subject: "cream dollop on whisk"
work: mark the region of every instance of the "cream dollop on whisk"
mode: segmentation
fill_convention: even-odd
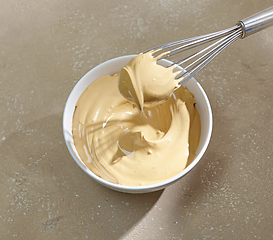
[[[160,58],[168,53],[168,51],[155,57],[152,55],[161,49],[156,51],[152,50],[146,53],[142,53],[131,59],[131,61],[125,66],[121,70],[118,84],[120,93],[128,100],[136,104],[136,105],[140,111],[143,111],[143,107],[152,107],[162,103],[169,99],[172,95],[175,90],[180,87],[179,83],[176,79],[176,76],[182,72],[180,71],[174,71],[177,66],[175,64],[169,67],[165,67],[158,64],[157,62]]]

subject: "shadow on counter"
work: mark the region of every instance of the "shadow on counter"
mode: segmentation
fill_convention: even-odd
[[[0,144],[0,153],[2,161],[1,175],[3,179],[1,186],[1,207],[3,211],[1,228],[5,230],[1,233],[2,237],[20,236],[26,239],[97,239],[117,239],[135,225],[156,203],[163,191],[146,194],[128,194],[116,192],[100,185],[91,179],[79,168],[70,155],[63,140],[62,127],[62,112],[39,119],[22,126],[18,131],[8,136]]]

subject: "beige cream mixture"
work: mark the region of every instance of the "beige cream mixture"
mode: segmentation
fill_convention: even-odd
[[[195,105],[194,95],[182,86],[169,95],[167,100],[155,106],[144,103],[149,95],[141,97],[141,92],[129,94],[130,102],[119,93],[123,81],[123,87],[131,81],[136,81],[134,77],[128,79],[128,75],[135,76],[143,76],[146,80],[144,60],[147,60],[149,71],[159,70],[158,65],[150,67],[151,59],[148,55],[138,56],[121,71],[121,78],[119,82],[119,73],[104,76],[96,80],[82,93],[76,105],[72,125],[72,132],[76,148],[81,158],[93,172],[104,179],[114,183],[130,186],[148,185],[164,181],[178,174],[193,160],[199,143],[201,128],[200,117]],[[164,87],[170,93],[176,88],[176,84],[166,84],[170,87]],[[175,76],[171,70],[166,75],[169,81]],[[163,95],[163,91],[155,91],[151,88],[151,92],[159,92]],[[159,87],[163,86],[165,82],[160,82]],[[125,73],[126,82],[122,79]],[[128,92],[128,87],[122,89]],[[132,64],[136,69],[131,69]],[[129,91],[135,91],[130,87]],[[133,103],[137,99],[138,103]]]

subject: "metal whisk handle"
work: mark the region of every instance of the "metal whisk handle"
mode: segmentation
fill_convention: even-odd
[[[259,13],[258,13],[251,16],[238,22],[242,27],[243,29],[243,36],[240,38],[243,38],[253,34],[273,24],[273,7],[271,7]]]

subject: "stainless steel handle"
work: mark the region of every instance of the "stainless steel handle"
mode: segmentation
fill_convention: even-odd
[[[270,26],[271,25],[273,25],[273,7],[271,7],[267,9],[252,16],[238,22],[238,24],[242,26],[243,30],[243,34],[242,38],[246,37],[264,29]]]

